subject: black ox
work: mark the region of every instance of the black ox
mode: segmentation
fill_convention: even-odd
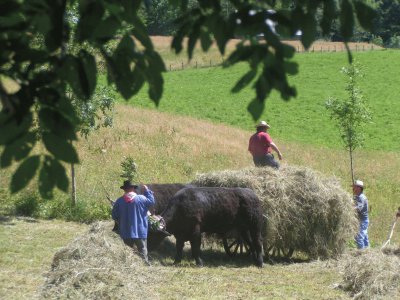
[[[185,187],[187,187],[190,185],[178,183],[168,183],[166,184],[147,184],[148,188],[153,191],[156,203],[155,202],[155,206],[150,209],[152,214],[159,215],[166,209],[171,198],[180,190]]]
[[[256,266],[263,267],[262,246],[262,235],[263,217],[262,213],[261,202],[251,189],[243,188],[199,187],[187,187],[179,191],[169,202],[168,206],[162,215],[167,225],[167,231],[175,236],[176,240],[176,251],[175,264],[180,263],[182,258],[184,243],[186,241],[190,241],[193,259],[194,258],[198,266],[202,266],[202,261],[200,257],[201,235],[202,232],[211,233],[215,233],[223,235],[235,229],[246,241],[250,246]]]

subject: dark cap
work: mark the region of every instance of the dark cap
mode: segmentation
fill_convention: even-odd
[[[136,185],[132,184],[130,180],[125,180],[123,184],[120,188],[126,190],[124,189],[136,188],[134,189],[138,188],[138,185]]]

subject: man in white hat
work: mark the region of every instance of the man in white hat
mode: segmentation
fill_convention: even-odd
[[[270,166],[279,169],[279,162],[275,160],[272,150],[273,150],[278,154],[279,160],[282,160],[282,155],[280,151],[267,132],[270,127],[265,121],[260,121],[256,126],[257,132],[250,137],[248,150],[252,155],[255,166],[261,167],[262,166]]]
[[[357,210],[360,224],[359,228],[359,232],[355,238],[356,243],[358,249],[364,249],[369,247],[368,230],[369,221],[368,212],[368,200],[363,192],[364,188],[364,183],[360,180],[355,180],[353,184],[353,192],[355,201],[356,209]]]

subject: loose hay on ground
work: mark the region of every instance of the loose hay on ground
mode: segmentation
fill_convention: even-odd
[[[163,275],[159,270],[156,272],[144,264],[141,258],[130,248],[125,245],[119,236],[111,230],[113,226],[112,222],[99,222],[92,225],[89,231],[56,253],[54,257],[51,270],[47,275],[46,282],[42,291],[42,298],[59,299],[125,299],[140,298],[139,292],[146,294],[147,290],[155,286]]]
[[[362,251],[355,251],[343,257],[340,261],[340,266],[344,274],[343,276],[344,282],[341,287],[346,291],[350,292],[355,299],[400,299],[400,248],[389,248],[382,250],[378,249],[370,249]]]
[[[199,186],[246,187],[253,189],[263,203],[263,207],[267,221],[264,237],[264,250],[272,246],[285,249],[293,249],[303,252],[311,258],[324,258],[335,257],[343,252],[348,241],[353,238],[356,232],[358,222],[353,208],[351,195],[342,189],[337,179],[325,176],[308,168],[289,166],[283,166],[279,171],[268,167],[260,168],[250,168],[242,170],[229,170],[198,175],[192,184]]]

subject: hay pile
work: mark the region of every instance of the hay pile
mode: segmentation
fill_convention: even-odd
[[[52,270],[46,275],[46,282],[42,290],[42,297],[53,299],[126,299],[139,298],[147,293],[156,285],[158,280],[163,276],[162,272],[154,272],[154,267],[145,266],[141,258],[130,248],[126,246],[118,235],[112,231],[113,222],[99,222],[92,225],[88,232],[79,237],[55,254],[52,265]]]
[[[325,258],[334,257],[343,252],[347,243],[356,234],[358,222],[352,206],[352,196],[342,189],[338,181],[334,178],[328,178],[317,172],[307,168],[284,166],[278,171],[268,167],[216,172],[198,175],[192,184],[199,186],[246,187],[253,189],[263,203],[263,208],[267,218],[266,231],[264,235],[264,249],[269,249],[271,246],[284,249],[292,249],[303,252],[311,258]]]
[[[370,249],[362,251],[357,251],[348,255],[341,260],[340,263],[344,273],[344,282],[341,287],[346,291],[350,292],[355,299],[400,299],[400,248],[388,248],[383,251],[376,249]]]

